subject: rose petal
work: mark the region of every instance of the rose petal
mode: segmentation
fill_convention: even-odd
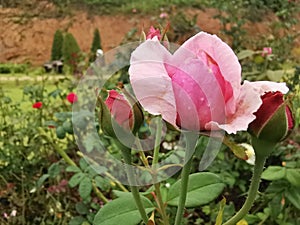
[[[241,79],[241,67],[237,58],[233,51],[228,45],[215,35],[212,35],[204,32],[200,32],[191,38],[186,41],[181,47],[190,50],[200,58],[203,51],[211,57],[217,63],[222,74],[226,81],[230,82],[233,89],[233,95],[235,100],[239,96]]]
[[[204,63],[193,55],[183,54],[180,55],[175,53],[173,60],[180,65],[166,64],[167,71],[172,80],[173,88],[176,98],[175,97],[178,116],[180,126],[186,129],[193,130],[203,130],[206,123],[212,120],[214,121],[221,122],[225,121],[225,105],[222,91],[216,78]]]
[[[260,95],[266,94],[264,93],[269,92],[274,92],[279,91],[284,94],[286,94],[289,90],[285,83],[279,83],[268,81],[262,81],[250,82],[245,80],[244,83],[244,84],[247,83],[252,86],[252,88]]]
[[[176,118],[176,112],[175,99],[173,91],[171,79],[168,75],[165,68],[164,63],[168,61],[171,55],[157,40],[147,40],[138,47],[136,49],[132,54],[130,63],[131,65],[129,69],[130,79],[132,87],[137,98],[146,111],[154,115],[158,115],[161,114],[163,118],[171,124],[175,124]]]
[[[259,108],[262,103],[261,97],[260,96],[256,90],[255,91],[251,83],[252,82],[244,82],[243,86],[242,84],[240,95],[238,99],[237,105],[237,109],[236,113],[229,118],[227,118],[226,124],[219,124],[215,122],[212,122],[208,124],[207,128],[216,129],[220,128],[224,130],[229,134],[233,133],[234,134],[238,131],[246,131],[248,128],[249,123],[250,123],[256,118],[253,113],[255,113]]]

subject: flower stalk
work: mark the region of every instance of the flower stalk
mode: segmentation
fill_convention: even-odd
[[[233,217],[223,224],[224,225],[234,225],[244,218],[251,208],[255,200],[256,195],[258,191],[261,176],[267,156],[262,156],[264,157],[256,157],[255,163],[254,170],[250,186],[247,199],[242,207]]]
[[[156,121],[157,128],[156,131],[155,143],[153,157],[152,170],[153,168],[153,175],[152,175],[155,191],[157,198],[157,202],[160,214],[161,214],[163,222],[164,225],[169,225],[169,222],[168,217],[166,213],[165,207],[163,202],[162,197],[160,190],[160,182],[157,181],[157,166],[159,158],[160,144],[161,140],[162,128],[162,122],[158,121]]]
[[[182,218],[184,211],[185,204],[188,190],[188,186],[189,176],[191,170],[192,162],[192,158],[196,142],[192,141],[190,136],[191,132],[190,134],[189,132],[185,134],[186,138],[186,144],[185,159],[185,163],[182,170],[181,177],[181,189],[180,193],[178,206],[176,215],[175,220],[175,224],[173,225],[181,225]]]
[[[132,161],[131,156],[131,150],[127,148],[117,141],[116,141],[121,150],[125,163],[126,163],[125,166],[130,186],[131,192],[135,201],[137,208],[138,209],[144,223],[147,224],[148,222],[148,217],[142,202],[141,199],[137,186],[134,186],[135,182],[135,179],[134,172],[131,165]]]

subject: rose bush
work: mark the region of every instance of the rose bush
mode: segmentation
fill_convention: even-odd
[[[279,91],[282,93],[287,93],[288,89],[284,83],[277,83],[264,81],[258,82],[250,82],[246,81],[241,85],[241,67],[235,54],[229,46],[216,36],[204,32],[200,32],[188,40],[172,54],[160,43],[159,37],[155,36],[145,41],[132,53],[129,71],[131,84],[137,98],[146,111],[154,115],[162,115],[162,118],[173,125],[184,129],[197,131],[212,130],[224,130],[228,133],[235,133],[239,131],[247,130],[248,126],[255,118],[254,114],[258,109],[262,103],[260,96],[267,92],[274,91]]]

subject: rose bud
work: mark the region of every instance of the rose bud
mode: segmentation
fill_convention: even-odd
[[[276,143],[281,141],[286,138],[292,129],[294,125],[294,123],[291,110],[287,104],[284,100],[284,97],[282,93],[277,91],[278,92],[269,92],[263,95],[262,98],[263,103],[255,114],[256,118],[249,126],[249,130],[256,138],[271,142],[275,142]]]
[[[151,26],[148,33],[147,32],[146,39],[152,39],[156,37],[158,40],[161,40],[161,34],[159,29],[156,29],[152,26]]]
[[[143,121],[143,115],[142,111],[137,102],[134,102],[133,98],[127,93],[123,95],[115,90],[108,91],[108,96],[105,102],[100,98],[99,99],[100,107],[101,109],[99,113],[99,118],[100,124],[104,133],[112,137],[116,137],[115,128],[122,132],[126,132],[130,130],[135,134]]]

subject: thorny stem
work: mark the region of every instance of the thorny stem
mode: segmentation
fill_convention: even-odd
[[[259,186],[261,175],[264,167],[265,161],[267,157],[265,156],[263,157],[256,157],[255,163],[254,170],[250,186],[248,196],[243,206],[242,207],[233,217],[223,224],[224,225],[234,225],[242,219],[243,219],[246,214],[248,213],[252,206],[255,200],[255,199]]]

